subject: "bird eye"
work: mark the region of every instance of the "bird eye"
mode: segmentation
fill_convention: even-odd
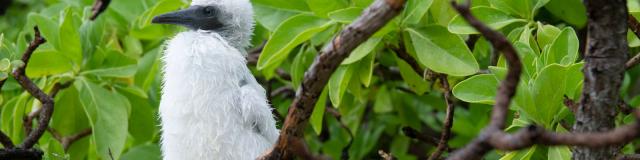
[[[203,9],[203,13],[206,15],[209,15],[210,16],[214,14],[215,13],[215,9],[212,7],[206,7]]]

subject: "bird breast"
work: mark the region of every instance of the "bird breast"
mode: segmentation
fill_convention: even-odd
[[[243,91],[240,82],[244,80],[247,84],[247,78],[253,78],[249,70],[246,66],[246,60],[238,50],[230,46],[223,38],[216,34],[192,31],[179,34],[168,43],[163,60],[164,64],[163,71],[163,90],[160,108],[160,115],[162,123],[162,147],[165,160],[184,159],[253,159],[273,144],[274,138],[267,138],[255,132],[252,127],[256,125],[248,122],[243,109]],[[270,114],[263,92],[256,95],[265,105],[258,109],[263,114]],[[273,129],[277,137],[277,131],[273,123]],[[251,83],[255,83],[255,79],[249,79]]]

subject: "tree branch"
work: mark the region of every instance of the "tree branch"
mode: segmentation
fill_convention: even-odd
[[[12,141],[4,132],[0,131],[0,144],[1,142],[5,149],[6,148],[10,149],[15,147],[14,143]]]
[[[20,160],[24,159],[33,160],[38,160],[42,159],[43,152],[37,149],[26,149],[18,148],[15,148],[11,149],[4,149],[0,150],[0,159],[5,160]]]
[[[631,15],[628,15],[627,22],[629,26],[629,27],[638,38],[640,38],[640,22]]]
[[[586,50],[584,58],[585,63],[583,68],[584,76],[584,80],[582,94],[579,107],[575,115],[574,132],[601,132],[610,130],[616,127],[615,121],[618,111],[616,107],[619,101],[620,87],[624,78],[625,68],[625,64],[628,59],[628,48],[627,35],[629,15],[626,0],[584,0],[587,12],[587,29],[588,33]],[[600,148],[596,148],[577,146],[573,148],[573,159],[609,159],[615,157],[621,148],[620,144],[609,146],[603,146]]]
[[[23,143],[18,147],[28,149],[34,146],[38,140],[43,134],[48,126],[51,117],[53,112],[54,102],[53,98],[48,95],[44,92],[34,83],[27,77],[25,71],[31,57],[32,53],[42,44],[47,42],[41,35],[37,27],[34,27],[35,35],[34,39],[29,46],[23,55],[22,60],[24,63],[24,65],[17,68],[13,71],[13,76],[23,88],[42,103],[42,111],[40,114],[39,123],[37,128],[28,134]]]
[[[439,77],[443,88],[444,90],[444,97],[446,101],[447,106],[446,111],[445,122],[444,120],[443,130],[441,134],[440,140],[437,147],[436,151],[429,157],[429,160],[434,160],[439,159],[441,155],[448,147],[448,141],[450,137],[451,133],[451,129],[453,125],[453,119],[455,111],[455,107],[453,103],[453,100],[451,96],[451,89],[448,80],[447,75],[441,74]]]
[[[75,134],[71,135],[65,137],[61,135],[58,131],[53,128],[49,127],[47,130],[53,135],[54,139],[55,139],[62,144],[64,150],[67,151],[71,145],[72,144],[78,140],[82,139],[83,138],[92,134],[92,129],[90,128],[88,128],[79,132]]]
[[[369,8],[365,10],[363,15],[346,28],[327,46],[322,51],[311,66],[308,72],[306,72],[304,80],[291,106],[277,143],[272,150],[262,157],[257,159],[287,159],[293,155],[289,141],[293,139],[300,139],[303,135],[303,131],[317,101],[320,94],[327,83],[329,78],[345,58],[358,46],[365,41],[392,19],[401,12],[404,6],[404,0],[376,0]]]
[[[111,1],[112,0],[96,0],[92,8],[92,14],[90,18],[90,20],[94,20],[101,14],[106,10]]]

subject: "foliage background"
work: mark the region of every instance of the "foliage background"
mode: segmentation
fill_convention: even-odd
[[[189,2],[180,0],[113,0],[107,10],[95,21],[88,20],[93,0],[15,0],[5,15],[0,16],[0,60],[13,65],[1,69],[0,78],[6,78],[33,36],[31,28],[37,24],[48,41],[35,52],[26,73],[47,91],[57,82],[74,82],[71,87],[62,91],[56,98],[54,115],[50,126],[63,135],[72,135],[88,128],[93,129],[93,134],[72,144],[67,150],[48,131],[37,146],[45,151],[47,159],[126,159],[160,159],[157,110],[161,85],[160,62],[164,41],[183,29],[172,26],[149,24],[153,16],[186,7]],[[442,88],[436,80],[431,80],[395,54],[399,51],[405,51],[417,60],[419,67],[448,75],[456,98],[453,137],[449,142],[450,147],[459,148],[475,137],[487,122],[498,81],[506,74],[505,62],[500,58],[492,63],[493,48],[450,9],[448,0],[408,0],[405,11],[388,25],[351,54],[332,77],[314,111],[305,135],[307,142],[312,150],[339,159],[345,149],[351,159],[378,159],[377,150],[385,150],[400,159],[424,159],[435,149],[434,145],[411,139],[403,134],[402,127],[409,127],[420,130],[423,134],[437,138],[442,127],[445,107]],[[473,0],[473,12],[488,25],[503,32],[519,51],[525,70],[512,109],[509,131],[534,123],[559,132],[566,132],[561,123],[573,123],[573,116],[562,103],[563,96],[578,100],[582,83],[581,60],[586,14],[580,0]],[[264,46],[259,59],[249,65],[264,86],[274,90],[298,87],[305,71],[323,46],[345,26],[355,19],[372,0],[253,0],[257,24],[253,40],[254,47]],[[10,77],[1,95],[0,128],[18,143],[25,137],[22,118],[40,107],[39,103],[19,87],[15,80]],[[494,152],[486,159],[570,159],[570,147],[540,147],[514,152]],[[620,95],[635,107],[640,104],[637,68],[628,71]],[[290,93],[271,96],[272,104],[281,115],[285,115],[292,98]],[[640,16],[640,1],[628,0],[631,14]],[[640,45],[640,40],[629,32],[630,45],[635,52]],[[637,153],[636,142],[625,146],[624,153]],[[631,122],[632,117],[621,115],[618,124]]]

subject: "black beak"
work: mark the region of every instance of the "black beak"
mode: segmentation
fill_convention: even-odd
[[[157,16],[152,19],[152,23],[159,24],[171,24],[180,25],[191,28],[193,24],[197,17],[196,12],[196,8],[192,7],[186,9],[168,13],[160,15]]]

